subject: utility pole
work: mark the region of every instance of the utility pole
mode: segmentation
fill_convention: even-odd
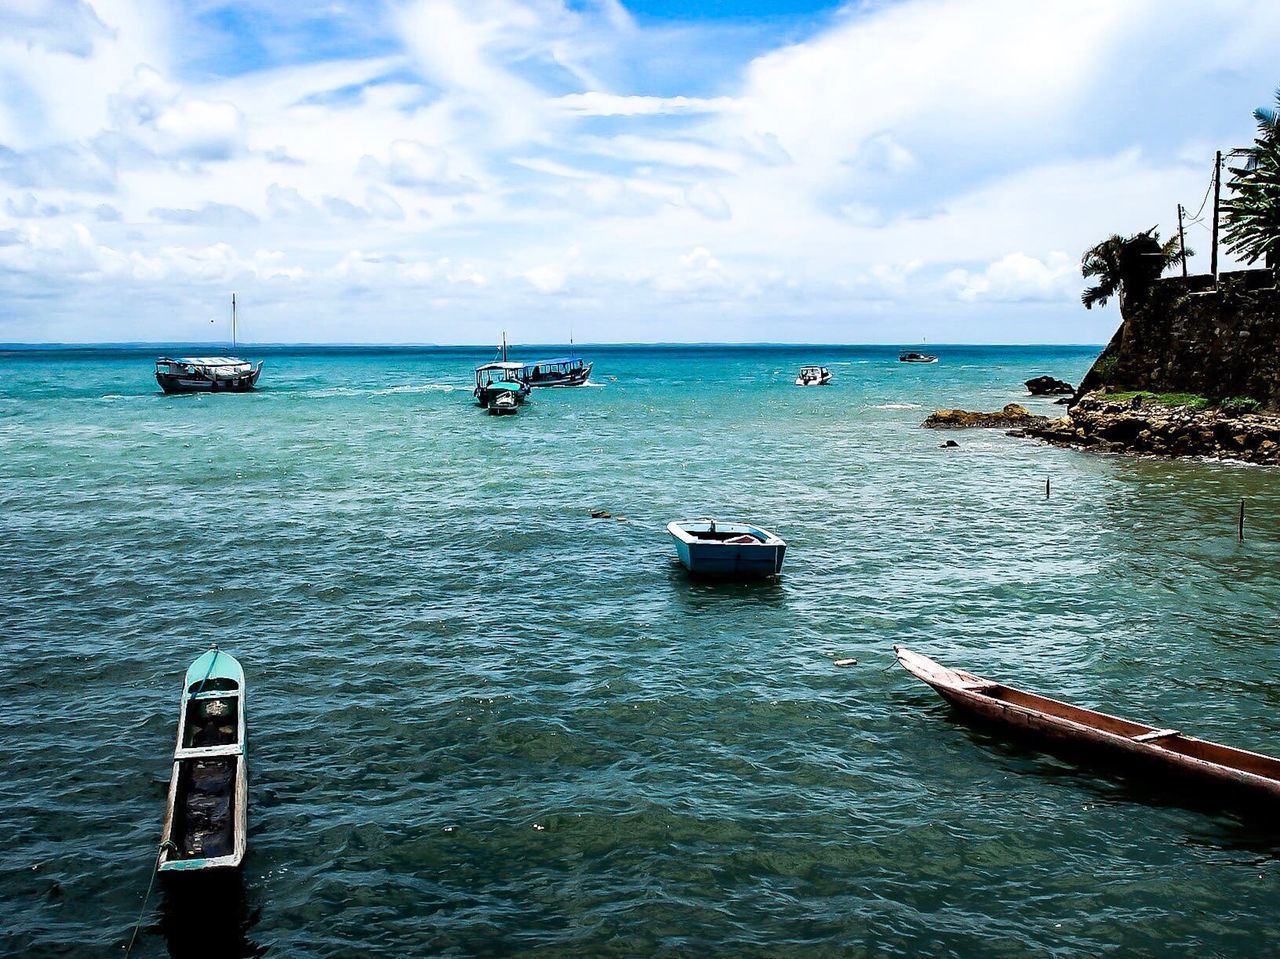
[[[1219,273],[1218,266],[1218,247],[1220,207],[1222,154],[1220,150],[1216,152],[1214,178],[1214,200],[1212,230],[1211,270],[1215,289],[1218,282]]]
[[[1184,210],[1181,204],[1178,204],[1178,227],[1181,253],[1182,275],[1184,279],[1188,276],[1187,258],[1183,217]]]

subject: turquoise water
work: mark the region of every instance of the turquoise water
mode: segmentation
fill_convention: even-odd
[[[963,725],[934,694],[892,665],[891,643],[1067,699],[1273,753],[1280,752],[1276,600],[1280,593],[1280,489],[1274,472],[1231,465],[1142,461],[1048,448],[986,430],[940,435],[917,426],[935,406],[1057,408],[1022,396],[1021,380],[1042,372],[1078,380],[1094,348],[941,348],[937,366],[900,365],[888,348],[594,348],[596,388],[537,392],[518,417],[488,418],[470,403],[469,368],[491,355],[477,351],[267,351],[261,391],[249,396],[162,397],[144,351],[0,354],[0,760],[0,954],[119,956],[140,910],[159,833],[182,671],[212,641],[238,656],[247,671],[252,829],[242,888],[195,904],[156,888],[134,954],[328,956],[1239,956],[1272,950],[1280,835],[1271,822],[1181,805],[1176,794],[1084,770]],[[743,587],[689,581],[662,527],[673,517],[708,514],[748,519],[781,533],[791,545],[780,582]],[[837,379],[826,389],[792,387],[796,367],[827,362]],[[1236,543],[1236,508],[1248,499],[1247,539]]]

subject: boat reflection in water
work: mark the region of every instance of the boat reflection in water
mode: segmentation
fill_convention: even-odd
[[[261,909],[249,907],[242,873],[236,869],[184,875],[181,881],[164,883],[160,922],[160,931],[165,939],[169,955],[175,959],[196,959],[200,957],[218,957],[222,959],[253,959],[267,954],[267,948],[253,942],[248,935],[260,918]]]

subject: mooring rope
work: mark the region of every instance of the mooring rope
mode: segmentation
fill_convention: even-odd
[[[176,848],[170,840],[160,842],[152,869],[148,885],[133,932],[125,952],[125,959],[128,959],[135,944],[145,916],[148,902],[154,886],[154,881],[159,869],[160,859],[166,847]]]

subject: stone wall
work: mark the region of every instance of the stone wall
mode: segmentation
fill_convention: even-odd
[[[1255,398],[1267,409],[1280,411],[1280,292],[1276,286],[1276,274],[1268,270],[1248,270],[1222,274],[1215,291],[1211,276],[1172,277],[1158,281],[1145,295],[1129,297],[1124,306],[1121,326],[1082,383],[1077,396],[1105,386],[1114,390],[1147,390],[1157,393],[1186,392],[1217,399],[1240,396]]]

